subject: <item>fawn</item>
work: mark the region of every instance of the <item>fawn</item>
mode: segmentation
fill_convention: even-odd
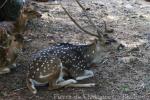
[[[94,76],[94,73],[90,70],[90,66],[91,62],[94,57],[97,50],[97,43],[95,42],[91,43],[93,44],[85,45],[75,45],[67,43],[64,43],[56,44],[40,51],[33,55],[33,57],[30,63],[26,81],[27,81],[27,87],[29,88],[32,93],[36,94],[37,92],[35,86],[42,86],[48,83],[49,85],[48,89],[51,90],[56,89],[67,86],[70,87],[91,87],[96,85],[94,83],[84,84],[73,84],[78,82],[77,81],[85,79]],[[63,79],[66,77],[72,77],[68,79]]]

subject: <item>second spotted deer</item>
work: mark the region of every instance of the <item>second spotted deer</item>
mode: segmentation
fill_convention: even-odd
[[[32,19],[41,17],[41,14],[37,11],[30,5],[25,5],[27,6],[22,6],[24,7],[20,10],[20,14],[16,21],[4,21],[0,22],[0,56],[2,56],[3,56],[3,58],[1,57],[0,60],[0,74],[2,74],[9,73],[10,71],[10,67],[9,69],[8,65],[13,65],[13,67],[16,65],[15,62],[16,59],[19,52],[20,52],[21,48],[23,48],[23,44],[24,38],[23,40],[23,35],[21,34],[20,33],[24,31],[28,21]]]

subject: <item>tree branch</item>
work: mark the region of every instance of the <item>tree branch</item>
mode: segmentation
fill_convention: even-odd
[[[77,27],[86,33],[90,35],[95,36],[99,38],[98,35],[92,33],[86,30],[79,25],[75,20],[74,18],[73,20],[73,18],[66,9],[67,8],[63,7],[63,6],[60,2],[60,5],[68,16],[74,23]]]

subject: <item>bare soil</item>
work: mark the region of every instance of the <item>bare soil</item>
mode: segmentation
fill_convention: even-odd
[[[63,10],[59,5],[52,5],[40,3],[36,3],[32,4],[42,13],[42,18],[33,20],[28,23],[26,31],[24,33],[25,38],[28,40],[25,47],[25,51],[17,58],[17,68],[12,69],[11,73],[0,76],[0,100],[149,100],[150,98],[150,2],[146,2],[143,0],[81,0],[82,4],[86,7],[90,8],[89,12],[92,19],[95,23],[101,29],[103,29],[103,23],[102,19],[106,21],[109,28],[113,28],[114,32],[109,34],[113,36],[117,40],[121,43],[125,45],[126,49],[118,51],[114,50],[101,51],[96,61],[98,63],[98,67],[94,69],[95,74],[94,78],[88,79],[82,82],[85,83],[95,82],[97,85],[92,88],[65,88],[57,90],[52,91],[48,91],[46,87],[39,87],[37,95],[33,95],[26,87],[26,80],[25,82],[26,72],[31,54],[54,43],[67,42],[76,44],[87,43],[92,37],[86,34],[79,29],[68,17]],[[94,31],[92,27],[88,22],[82,11],[78,5],[72,0],[63,0],[63,4],[66,8],[77,21],[86,29],[90,31]],[[54,2],[49,2],[52,3],[54,4]]]

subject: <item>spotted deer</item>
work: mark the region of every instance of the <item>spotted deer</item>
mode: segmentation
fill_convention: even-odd
[[[96,39],[95,41],[90,44],[86,45],[75,45],[67,43],[54,44],[54,45],[49,47],[45,49],[43,49],[34,54],[29,62],[29,63],[26,81],[27,82],[27,86],[32,93],[34,94],[38,93],[37,92],[36,86],[43,86],[47,84],[49,84],[48,90],[58,89],[64,87],[91,87],[95,86],[95,83],[82,84],[78,84],[77,85],[78,81],[86,79],[94,76],[94,74],[91,68],[92,61],[94,60],[97,53],[100,53],[100,49],[99,42],[98,43]]]
[[[95,41],[88,45],[75,45],[67,43],[64,43],[56,44],[45,49],[43,49],[34,54],[33,57],[30,62],[26,80],[27,84],[27,86],[32,93],[36,95],[37,91],[36,86],[42,86],[46,84],[49,84],[48,90],[58,89],[64,87],[90,87],[95,86],[95,83],[82,84],[78,84],[78,81],[86,79],[94,76],[94,74],[92,70],[91,69],[91,64],[98,52],[99,54],[100,52],[100,44],[104,46],[108,46],[116,49],[117,48],[122,47],[122,44],[121,44],[115,40],[110,38],[107,34],[100,34],[100,30],[94,25],[94,26],[97,30],[97,34],[95,34],[84,29],[75,21],[67,11],[61,4],[62,7],[71,20],[83,31],[88,34],[94,36],[98,38],[98,40],[93,40]],[[88,17],[89,21],[91,22],[90,18]]]
[[[94,83],[84,84],[74,84],[81,80],[94,76],[94,74],[90,69],[91,60],[92,60],[94,56],[96,51],[96,47],[97,43],[95,42],[89,45],[75,45],[67,43],[64,43],[56,44],[40,51],[33,55],[32,61],[30,62],[29,69],[27,75],[27,86],[31,91],[32,93],[36,94],[37,92],[36,88],[34,87],[37,86],[44,85],[48,83],[49,85],[48,89],[51,90],[56,89],[67,86],[74,87],[91,87],[95,85]],[[73,78],[66,79],[64,78],[67,77],[71,77]]]

